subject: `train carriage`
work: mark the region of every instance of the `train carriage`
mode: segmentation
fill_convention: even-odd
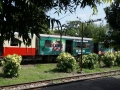
[[[94,44],[92,40],[92,38],[83,38],[83,43],[82,45],[81,38],[81,37],[62,36],[62,38],[61,39],[59,35],[54,35],[40,34],[40,38],[39,38],[34,35],[33,34],[33,38],[31,40],[31,44],[30,46],[26,46],[22,41],[22,40],[23,39],[18,37],[18,33],[15,33],[15,40],[13,41],[9,40],[11,41],[4,41],[3,45],[4,46],[0,47],[1,48],[3,49],[0,49],[0,53],[1,57],[2,58],[8,55],[9,54],[17,54],[22,56],[23,58],[23,60],[41,60],[39,59],[46,60],[55,60],[58,55],[62,52],[67,52],[71,54],[76,57],[77,55],[78,57],[81,53],[81,47],[82,49],[82,53],[84,54],[88,54],[93,52],[96,53],[100,52],[100,48],[99,44]],[[17,41],[21,41],[21,45],[19,47],[19,42]],[[103,50],[105,50],[104,48]]]
[[[36,49],[39,50],[38,53],[39,51],[38,55],[41,55],[47,58],[48,57],[52,57],[52,58],[57,56],[62,52],[66,52],[70,53],[74,56],[77,56],[81,54],[81,47],[83,48],[82,52],[84,53],[82,54],[88,54],[92,52],[93,52],[93,47],[94,49],[93,45],[92,38],[84,38],[83,41],[83,47],[81,43],[81,38],[79,37],[63,36],[62,36],[61,40],[59,35],[50,35],[40,34],[40,39],[37,40],[38,43],[39,41],[39,45],[37,45],[37,47],[39,46],[39,48]]]
[[[12,54],[10,55],[15,54],[16,54],[20,55],[24,57],[35,56],[36,54],[36,45],[35,44],[36,36],[34,35],[31,41],[31,45],[29,46],[27,46],[23,43],[22,38],[20,38],[18,37],[18,33],[15,33],[15,37],[14,40],[10,40],[10,41],[5,40],[2,46],[1,48],[0,46],[1,50],[0,49],[1,54],[0,52],[1,56],[0,55],[1,59],[9,54]],[[19,45],[19,42],[21,42],[21,45]]]

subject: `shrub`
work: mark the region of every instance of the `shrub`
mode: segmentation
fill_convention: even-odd
[[[82,67],[85,68],[94,69],[96,64],[98,60],[98,55],[94,53],[91,53],[87,55],[83,55],[82,60]]]
[[[114,54],[116,58],[116,61],[115,61],[119,67],[120,65],[120,51],[116,52],[114,53],[116,54]]]
[[[76,70],[77,64],[75,58],[70,54],[66,52],[64,52],[60,53],[60,54],[57,58],[58,63],[57,64],[57,69],[64,72],[71,72],[75,70]]]
[[[20,62],[21,64],[22,57],[16,54],[12,54],[14,55],[7,55],[7,56],[3,58],[2,62],[2,66],[3,74],[5,77],[15,77],[19,76],[19,73],[18,72],[21,67],[20,66]]]
[[[106,66],[109,67],[113,66],[115,62],[116,58],[114,54],[115,53],[107,52],[101,57],[101,59]]]

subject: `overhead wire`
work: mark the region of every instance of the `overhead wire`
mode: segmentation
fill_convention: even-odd
[[[69,12],[68,14],[57,20],[60,20],[68,16],[69,15],[71,14]]]

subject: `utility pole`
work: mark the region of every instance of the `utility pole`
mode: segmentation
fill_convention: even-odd
[[[80,70],[82,74],[82,60],[83,48],[83,28],[84,30],[83,24],[85,23],[82,23],[82,24],[81,37],[82,37],[81,40],[81,53],[80,66]]]
[[[82,62],[83,50],[83,35],[84,27],[84,23],[89,23],[94,22],[101,21],[101,19],[98,19],[94,20],[90,20],[86,22],[79,22],[82,24],[81,37],[81,55],[79,63],[80,67],[80,73],[82,73]],[[86,27],[85,30],[87,27],[86,25]],[[79,26],[79,28],[80,28],[80,27]]]

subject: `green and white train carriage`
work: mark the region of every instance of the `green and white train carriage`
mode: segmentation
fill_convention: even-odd
[[[81,38],[79,37],[63,36],[62,37],[61,39],[59,35],[52,35],[40,34],[40,38],[36,40],[38,41],[36,41],[37,53],[38,55],[42,55],[43,57],[48,59],[49,58],[53,58],[57,56],[62,52],[67,52],[73,55],[73,56],[77,56],[81,54],[81,47],[83,48],[82,51],[83,54],[88,54],[92,52],[93,52],[93,47],[94,49],[93,45],[92,38],[83,38],[83,47],[82,45]]]

